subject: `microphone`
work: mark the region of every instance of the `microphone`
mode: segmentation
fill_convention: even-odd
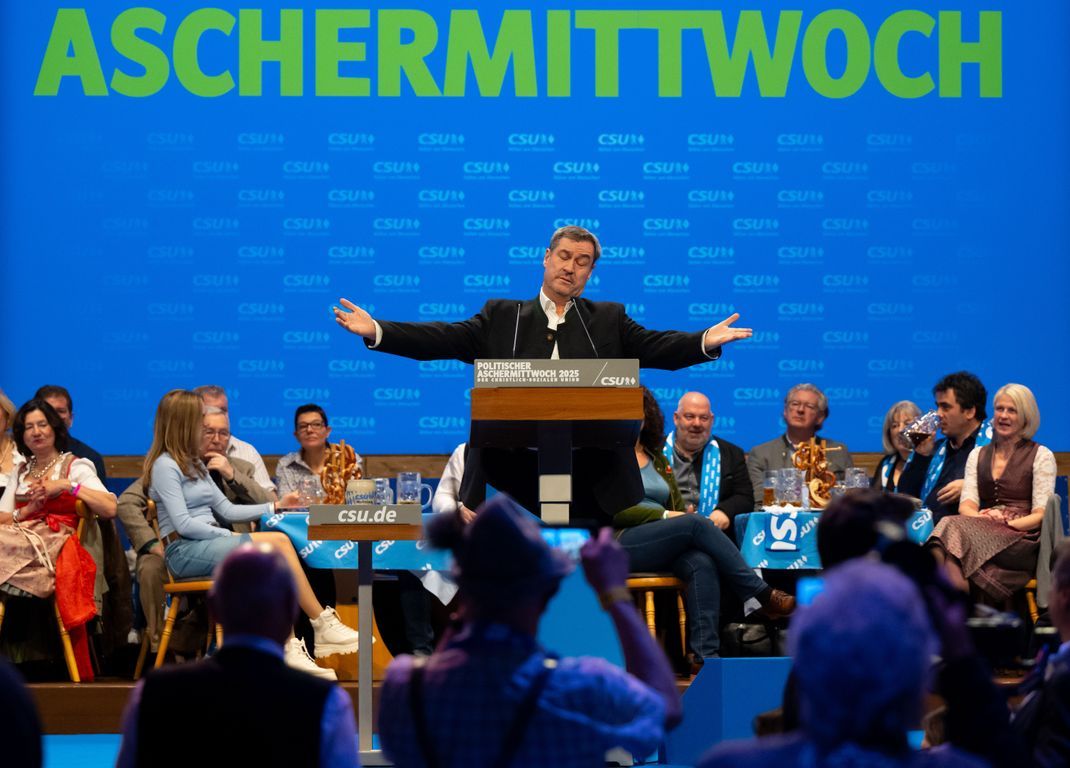
[[[519,325],[521,308],[521,302],[517,302],[517,311],[514,332],[514,337],[512,351],[512,358],[515,359],[517,346]]]
[[[595,359],[599,359],[597,349],[590,334],[581,312],[578,299],[575,295],[572,299],[573,306],[576,310],[576,314],[591,346]]]

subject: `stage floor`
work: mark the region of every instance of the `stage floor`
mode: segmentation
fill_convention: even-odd
[[[58,735],[45,737],[45,757],[44,768],[114,768],[120,744],[120,736],[112,734],[93,734],[91,735]],[[657,763],[664,768],[688,768],[685,766]]]

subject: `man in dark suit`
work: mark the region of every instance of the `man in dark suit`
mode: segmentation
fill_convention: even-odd
[[[1062,643],[1057,651],[1037,673],[1036,688],[1025,697],[1014,717],[1013,725],[1028,747],[1032,760],[1026,764],[1047,768],[1070,765],[1070,543],[1062,543],[1059,548],[1056,563],[1052,570],[1052,583],[1049,601],[1049,611],[1052,623],[1058,631]]]
[[[455,359],[470,363],[479,358],[638,358],[641,367],[675,370],[719,358],[723,344],[752,336],[751,329],[732,327],[738,313],[702,332],[650,331],[629,318],[621,304],[580,299],[581,295],[602,251],[596,236],[581,227],[569,226],[555,230],[543,259],[544,275],[539,296],[526,301],[495,299],[488,301],[477,315],[464,321],[416,323],[380,321],[344,298],[341,303],[349,312],[335,307],[336,322],[351,332],[363,337],[369,348],[419,360]],[[610,451],[576,451],[574,476],[588,478],[595,487],[574,483],[573,506],[594,503],[605,519],[642,498],[642,486],[631,445]],[[535,463],[533,454],[479,449],[473,442],[468,453],[460,497],[466,508],[473,509],[483,500],[486,481],[508,492],[529,508],[537,508]]]
[[[287,666],[283,660],[283,643],[290,633],[298,608],[295,582],[282,555],[265,544],[248,543],[236,548],[217,569],[208,607],[225,630],[224,646],[210,659],[156,670],[134,688],[123,716],[123,738],[116,766],[174,766],[183,768],[192,762],[189,748],[175,749],[175,734],[198,734],[202,747],[193,761],[202,766],[271,765],[334,766],[359,767],[353,711],[349,696],[335,684]],[[217,729],[216,738],[209,738],[206,729]]]
[[[733,534],[733,520],[737,514],[751,511],[753,507],[753,491],[743,451],[740,447],[722,438],[711,435],[714,419],[709,399],[700,392],[688,392],[681,397],[673,415],[674,429],[666,438],[665,457],[671,463],[678,487],[690,511],[695,511],[708,517],[731,538]]]

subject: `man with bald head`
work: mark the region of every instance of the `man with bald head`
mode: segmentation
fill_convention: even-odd
[[[746,464],[744,452],[739,446],[711,434],[715,419],[711,409],[710,400],[702,393],[692,391],[682,396],[673,415],[674,429],[666,438],[664,455],[671,464],[679,488],[690,511],[694,511],[709,518],[731,538],[733,534],[732,522],[736,514],[752,511],[753,506],[753,491]]]
[[[173,748],[175,733],[198,733],[213,746],[198,753],[196,763],[209,766],[280,765],[359,766],[353,710],[350,698],[338,685],[287,666],[283,659],[283,644],[289,636],[298,611],[296,585],[284,557],[265,543],[250,542],[237,547],[216,569],[208,608],[224,630],[224,646],[207,660],[157,669],[135,687],[123,716],[123,739],[116,768],[135,766],[187,766],[190,762],[189,750]],[[217,738],[207,739],[206,729],[218,729]]]

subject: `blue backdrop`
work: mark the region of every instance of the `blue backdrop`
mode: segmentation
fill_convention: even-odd
[[[504,20],[499,4],[477,0],[456,8],[475,9],[492,52],[500,27],[520,66],[479,54],[472,18],[441,2],[407,14],[378,10],[342,17],[307,9],[286,17],[286,65],[255,63],[256,39],[279,39],[281,3],[218,3],[214,14],[189,3],[147,3],[158,11],[123,14],[128,4],[98,0],[84,11],[43,0],[5,4],[0,14],[2,187],[5,362],[0,384],[19,402],[45,381],[69,385],[76,399],[76,433],[106,453],[140,453],[147,447],[154,404],[167,388],[219,382],[231,390],[233,431],[268,453],[290,450],[293,407],[312,400],[326,406],[338,436],[371,453],[447,452],[466,435],[470,368],[454,362],[417,363],[370,353],[333,323],[327,307],[344,295],[389,319],[462,320],[493,296],[532,297],[539,289],[542,253],[554,226],[577,222],[599,233],[606,250],[584,295],[627,303],[632,316],[649,327],[698,329],[738,310],[756,337],[728,349],[722,361],[675,374],[648,372],[644,378],[669,410],[682,392],[698,388],[712,397],[719,433],[746,447],[775,435],[783,396],[790,384],[807,379],[827,389],[833,413],[824,431],[858,450],[878,450],[882,414],[899,398],[931,404],[930,387],[942,373],[965,367],[980,374],[990,389],[1017,380],[1034,388],[1045,420],[1039,439],[1066,451],[1067,404],[1057,386],[1069,376],[1070,329],[1063,300],[1068,276],[1068,69],[1062,38],[1070,23],[1070,5],[1050,0],[1027,4],[948,2],[942,15],[901,2],[870,2],[830,15],[831,2],[799,2],[799,13],[740,3],[675,2],[676,17],[652,3],[618,2],[614,7],[658,14],[599,11],[601,3],[527,3]],[[748,65],[740,50],[766,38],[778,46]],[[957,38],[988,41],[982,50],[955,48]],[[963,50],[984,63],[956,63]]]

